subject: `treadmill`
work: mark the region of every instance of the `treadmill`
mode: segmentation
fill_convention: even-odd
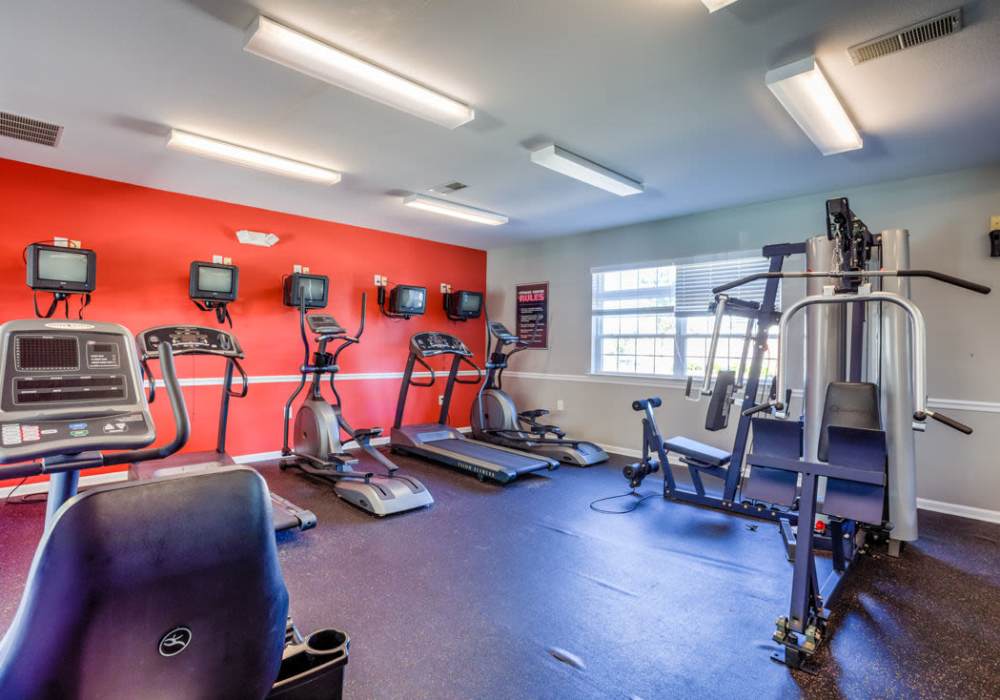
[[[410,341],[410,351],[401,385],[390,443],[392,451],[413,455],[475,475],[481,481],[488,480],[502,484],[512,482],[523,474],[558,468],[559,462],[555,459],[469,438],[447,424],[450,405],[455,384],[478,384],[482,376],[481,369],[471,361],[472,353],[458,337],[442,332],[423,332],[413,335]],[[452,359],[438,422],[434,423],[403,425],[405,406],[410,386],[431,387],[436,381],[435,372],[425,360],[438,355],[451,355]],[[464,362],[477,372],[477,378],[471,381],[458,378],[459,368]],[[413,373],[417,363],[431,374],[428,382],[414,380]]]
[[[149,366],[149,360],[159,360],[159,346],[161,342],[170,342],[174,356],[187,355],[225,357],[227,361],[223,382],[216,447],[215,451],[207,451],[176,454],[164,459],[135,463],[130,466],[129,478],[134,480],[190,474],[234,465],[235,461],[225,452],[230,398],[244,398],[248,391],[247,375],[239,362],[245,357],[236,337],[226,330],[190,325],[153,327],[142,331],[136,338],[141,364],[149,384],[149,403],[155,401],[155,379]],[[314,513],[270,492],[275,531],[312,529],[317,523]],[[242,387],[237,391],[233,390],[234,372],[240,373]]]

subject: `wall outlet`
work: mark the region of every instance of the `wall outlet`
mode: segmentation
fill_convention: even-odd
[[[1000,215],[995,215],[991,217],[990,226],[990,231],[996,230],[1000,230]]]
[[[438,397],[438,404],[439,406],[443,405],[444,399],[444,395],[442,394],[441,393]]]
[[[302,266],[298,264],[294,264],[293,267],[293,273],[301,273],[304,271],[303,270]]]
[[[562,399],[558,399],[556,403],[556,410],[559,411],[563,411],[564,409],[564,402]]]
[[[375,286],[380,287],[384,287],[388,285],[388,280],[386,276],[378,274],[374,274],[374,282]]]
[[[212,258],[212,263],[217,264],[222,264],[223,262],[223,256],[219,255],[213,255]]]
[[[440,292],[443,294],[450,293],[451,291],[451,287],[449,284],[445,283],[440,283]]]

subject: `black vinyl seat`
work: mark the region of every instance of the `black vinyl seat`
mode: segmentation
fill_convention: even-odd
[[[65,503],[38,547],[16,617],[0,645],[0,698],[27,700],[207,699],[264,698],[280,670],[289,598],[279,568],[267,485],[257,472],[237,466],[176,478],[118,484],[89,490]]]
[[[686,437],[673,437],[664,441],[664,446],[669,452],[673,452],[700,464],[712,467],[722,467],[728,464],[732,457],[731,453]]]

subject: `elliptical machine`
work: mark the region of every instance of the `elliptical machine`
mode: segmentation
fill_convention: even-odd
[[[576,466],[585,467],[608,460],[608,454],[593,442],[566,439],[564,430],[555,425],[538,423],[538,419],[550,413],[544,408],[519,412],[513,398],[502,389],[502,376],[510,357],[526,348],[527,344],[507,329],[502,323],[488,320],[487,372],[472,408],[470,421],[474,437],[500,445],[542,454]]]
[[[285,404],[282,454],[290,459],[281,460],[281,468],[296,467],[306,474],[331,481],[338,496],[361,509],[380,517],[431,505],[434,499],[424,485],[415,478],[396,474],[398,467],[370,443],[381,434],[382,428],[353,429],[343,416],[341,399],[335,385],[335,375],[339,371],[338,358],[344,349],[359,342],[365,328],[366,294],[362,293],[360,326],[353,337],[329,314],[307,314],[307,308],[325,308],[327,280],[326,276],[294,274],[288,278],[292,287],[300,288],[289,293],[286,281],[286,306],[298,301],[301,339],[304,349],[304,359],[300,368],[301,380]],[[386,469],[384,474],[354,470],[360,459],[345,451],[340,435],[342,430],[357,443],[367,461],[374,460]],[[293,445],[290,444],[289,427],[294,402],[309,381],[309,393],[295,415]],[[329,386],[336,402],[331,404],[322,394],[322,377],[329,376]],[[304,293],[304,286],[318,282],[322,284],[322,295]],[[306,330],[307,325],[315,337],[316,348],[310,363],[310,346]],[[327,348],[331,342],[338,343],[332,351]]]

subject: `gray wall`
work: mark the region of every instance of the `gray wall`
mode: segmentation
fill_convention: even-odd
[[[733,250],[755,250],[767,243],[800,241],[824,231],[824,201],[830,196],[847,195],[854,210],[872,229],[907,228],[911,234],[911,267],[935,269],[1000,287],[1000,259],[990,259],[986,235],[990,215],[1000,215],[1000,166],[950,173],[824,193],[547,240],[488,252],[488,303],[492,316],[513,325],[515,284],[549,281],[551,298],[550,349],[526,351],[515,358],[507,387],[523,407],[548,407],[569,432],[606,445],[635,449],[641,445],[639,416],[629,409],[632,398],[661,394],[665,401],[657,416],[665,435],[683,434],[729,449],[733,433],[703,431],[705,404],[685,402],[681,382],[590,375],[591,268],[613,264],[668,260]],[[924,506],[1000,519],[1000,466],[996,457],[1000,432],[1000,375],[996,363],[1000,342],[1000,290],[989,296],[977,295],[929,281],[916,280],[911,294],[926,316],[928,328],[929,394],[939,408],[972,426],[976,432],[968,438],[935,423],[917,437],[920,495]],[[788,282],[783,290],[787,302],[805,293],[802,282]],[[792,349],[792,376],[801,376],[801,347]],[[555,412],[557,399],[565,400],[565,411]],[[785,267],[801,270],[801,261]]]

